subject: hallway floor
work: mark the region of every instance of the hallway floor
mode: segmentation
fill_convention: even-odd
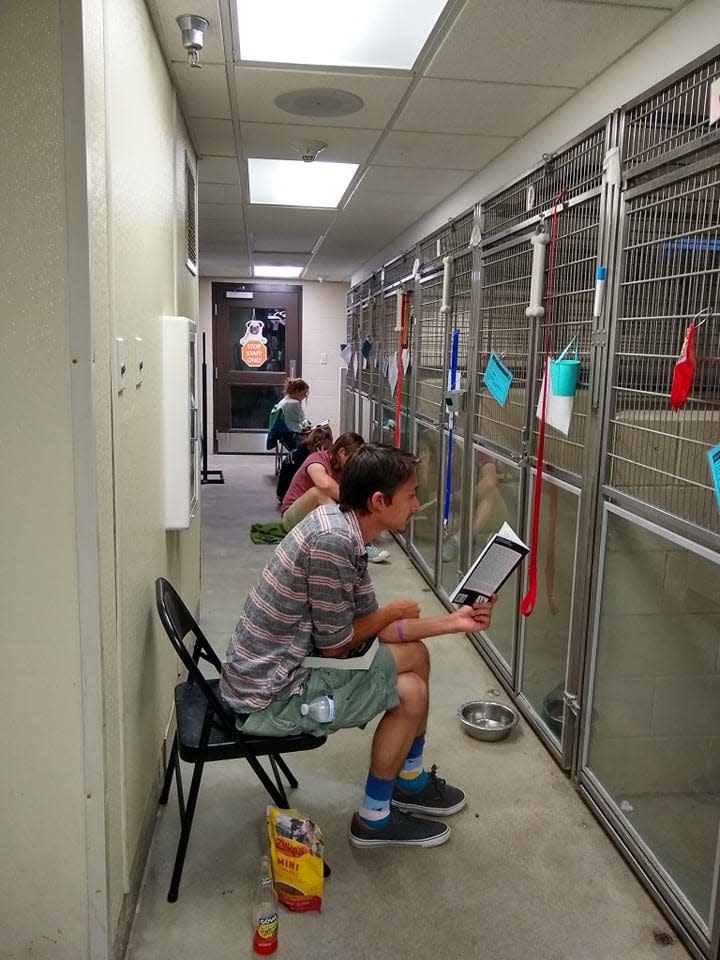
[[[522,720],[505,742],[485,743],[466,737],[454,716],[459,703],[476,698],[507,698],[470,642],[458,636],[429,639],[433,672],[426,760],[438,764],[440,775],[465,788],[469,807],[451,819],[452,837],[442,848],[359,850],[350,846],[345,833],[363,792],[372,731],[336,732],[321,749],[288,758],[300,784],[291,801],[322,828],[332,875],[326,882],[323,909],[319,914],[291,914],[281,906],[279,957],[294,960],[411,958],[421,960],[682,960],[689,956],[550,756]],[[175,794],[159,816],[128,950],[127,960],[238,960],[252,957],[250,907],[260,855],[268,849],[264,819],[267,797],[245,763],[227,762],[206,767],[177,904],[166,900],[179,829]],[[218,652],[223,655],[245,598],[274,547],[253,545],[248,534],[251,522],[278,520],[271,456],[219,457],[209,466],[223,470],[226,484],[203,486],[201,624]],[[444,610],[394,541],[387,540],[392,562],[370,567],[380,603],[402,596],[419,597],[423,615]]]

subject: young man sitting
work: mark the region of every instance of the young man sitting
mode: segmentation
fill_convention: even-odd
[[[437,635],[474,632],[489,627],[494,600],[435,617],[420,618],[417,602],[403,598],[379,608],[367,569],[366,545],[384,531],[402,531],[418,508],[415,456],[380,444],[365,444],[348,460],[340,480],[339,503],[319,507],[298,524],[282,542],[247,600],[227,652],[219,688],[225,700],[243,719],[238,721],[245,732],[270,736],[306,732],[318,735],[346,727],[363,726],[380,713],[384,714],[374,733],[364,797],[350,824],[350,842],[359,847],[385,845],[436,846],[449,839],[450,829],[441,818],[458,812],[467,804],[464,792],[424,769],[423,752],[428,712],[429,654],[423,640]],[[309,655],[344,659],[365,649],[376,635],[381,642],[368,669],[336,669],[331,665],[308,669],[302,662]],[[301,713],[301,706],[322,693],[334,698],[335,719],[328,725]]]

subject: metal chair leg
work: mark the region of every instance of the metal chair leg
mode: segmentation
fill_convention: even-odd
[[[162,790],[159,799],[159,804],[165,805],[167,804],[173,776],[175,772],[177,763],[178,745],[177,732],[173,739],[170,753],[167,764]]]
[[[168,897],[168,902],[176,902],[178,895],[178,891],[195,810],[203,771],[204,763],[195,764],[190,788],[184,813],[181,812],[181,831]]]
[[[284,774],[291,789],[296,789],[298,786],[298,782],[282,756],[278,754],[275,757],[277,764]]]

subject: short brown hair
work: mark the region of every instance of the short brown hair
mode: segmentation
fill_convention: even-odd
[[[333,469],[337,470],[341,467],[338,458],[339,452],[344,449],[350,460],[365,443],[362,436],[353,432],[346,432],[339,437],[334,443],[330,452],[330,463]]]
[[[366,443],[349,461],[342,473],[339,486],[339,504],[342,511],[355,510],[360,513],[368,513],[368,503],[374,493],[379,492],[391,500],[399,487],[415,476],[419,458],[407,451],[382,444]]]
[[[287,378],[284,385],[284,394],[291,397],[295,397],[305,390],[309,390],[309,384],[301,378],[297,377],[295,378]]]

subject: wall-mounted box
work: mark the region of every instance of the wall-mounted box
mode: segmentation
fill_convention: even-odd
[[[199,483],[199,446],[198,439],[196,322],[184,317],[165,316],[163,320],[163,440],[165,525],[167,529],[184,529],[189,527],[197,508]]]

